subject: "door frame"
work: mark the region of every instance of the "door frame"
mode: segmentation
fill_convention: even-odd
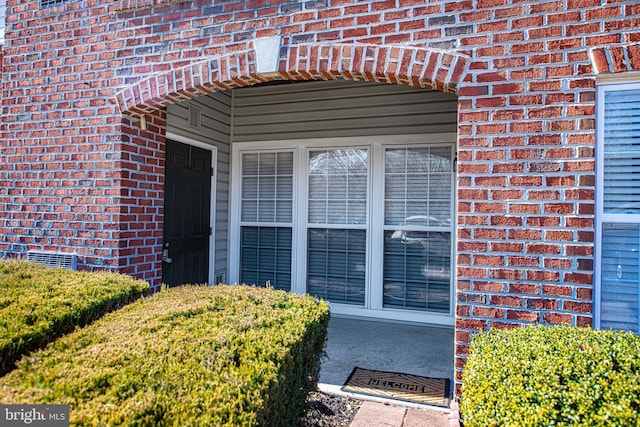
[[[385,147],[395,145],[452,144],[454,155],[457,151],[457,135],[454,131],[445,133],[390,135],[367,137],[318,138],[286,140],[239,142],[232,144],[231,150],[229,239],[228,243],[229,275],[229,283],[239,283],[240,273],[240,237],[241,222],[239,217],[241,201],[241,154],[248,152],[281,151],[294,151],[294,177],[299,177],[299,165],[306,164],[309,149],[325,149],[347,147],[370,147],[372,160],[369,165],[368,201],[372,202],[372,180],[383,180],[384,176],[374,176],[371,172],[373,167],[381,167],[373,164],[373,151],[381,152]],[[450,295],[450,311],[446,313],[424,312],[382,307],[381,296],[371,295],[372,289],[369,285],[366,291],[366,307],[359,307],[336,303],[330,303],[332,313],[350,317],[384,319],[394,321],[453,326],[456,306],[455,293],[457,274],[455,266],[457,234],[456,208],[457,196],[457,172],[454,167],[452,182],[452,202],[451,211],[452,225],[451,236],[452,240],[450,270],[451,274]],[[306,236],[303,232],[297,237],[294,232],[292,244],[292,285],[291,292],[306,293],[306,288],[302,290],[302,284],[306,279],[306,259],[302,259],[300,248],[306,248]],[[306,180],[294,180],[293,189],[293,205],[306,202],[307,193]],[[294,211],[293,222],[306,222],[306,217],[297,216]],[[370,284],[373,269],[367,267],[367,280]],[[367,263],[371,263],[372,251],[367,251]],[[371,228],[375,219],[369,218],[367,229]],[[378,309],[370,309],[372,300],[378,305]],[[380,249],[381,241],[370,242]],[[305,210],[298,210],[299,215]],[[238,236],[235,240],[230,236]],[[379,163],[381,157],[377,155]],[[372,212],[370,207],[368,215]]]
[[[207,150],[211,152],[211,164],[213,169],[211,179],[210,210],[210,218],[209,222],[212,232],[209,238],[208,285],[215,285],[215,251],[216,229],[216,202],[217,188],[216,190],[218,168],[217,167],[217,148],[216,146],[171,132],[166,132],[166,139],[172,140],[184,144],[189,145]]]

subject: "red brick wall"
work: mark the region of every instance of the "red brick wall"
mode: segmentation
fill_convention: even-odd
[[[474,0],[452,1],[392,0],[370,1],[340,0],[295,1],[247,0],[225,2],[160,0],[83,1],[40,10],[37,1],[8,0],[4,83],[5,107],[2,125],[6,132],[0,143],[0,253],[17,257],[28,249],[60,250],[79,253],[84,268],[115,268],[159,283],[164,115],[156,110],[168,103],[216,90],[274,78],[355,78],[425,86],[455,92],[459,95],[456,366],[462,368],[471,331],[539,322],[591,324],[594,218],[595,75],[639,69],[640,7],[636,1],[596,0]],[[256,76],[252,40],[269,35],[284,38],[278,75]],[[140,131],[137,114],[147,113],[148,131]],[[406,49],[374,48],[378,45],[403,43]],[[370,45],[351,50],[338,43]]]

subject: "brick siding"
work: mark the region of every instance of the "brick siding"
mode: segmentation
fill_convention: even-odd
[[[288,1],[284,0],[194,1],[159,0],[75,1],[40,11],[37,1],[8,0],[6,42],[4,56],[2,137],[0,141],[0,254],[17,258],[30,249],[78,252],[83,269],[114,269],[145,278],[157,287],[161,277],[161,251],[165,114],[161,107],[207,93],[275,79],[353,79],[412,85],[457,93],[459,98],[458,133],[456,360],[458,381],[472,331],[493,327],[508,328],[539,322],[590,326],[592,317],[594,213],[595,87],[597,74],[640,71],[640,7],[636,1],[596,0],[473,0],[451,1],[397,0],[366,1],[344,0]],[[255,38],[283,37],[277,72],[261,75],[255,72]],[[139,126],[140,115],[146,116],[147,131]]]

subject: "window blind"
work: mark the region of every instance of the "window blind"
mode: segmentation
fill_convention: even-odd
[[[452,200],[452,155],[450,147],[391,148],[385,151],[385,220],[383,266],[383,303],[385,307],[411,309],[427,311],[448,312],[450,307],[451,218]]]
[[[292,219],[293,179],[293,153],[288,152],[280,153],[257,153],[243,154],[242,161],[242,198],[241,219],[245,222],[278,222],[290,223]]]
[[[366,224],[367,196],[367,158],[368,152],[364,149],[339,149],[337,150],[315,151],[310,152],[309,167],[309,222],[315,224]]]
[[[293,152],[263,152],[261,153],[246,153],[242,155],[241,212],[240,259],[240,279],[243,283],[261,286],[268,286],[287,291],[291,290],[292,231],[293,179]]]
[[[40,0],[40,7],[42,8],[51,7],[63,4],[68,2],[71,0]]]
[[[309,293],[332,302],[360,305],[365,305],[366,230],[362,228],[367,222],[368,149],[345,149],[310,151],[308,169],[309,178],[308,195],[308,222],[312,225],[330,225],[334,228],[308,228],[308,258],[307,287]]]
[[[451,149],[446,147],[432,148],[417,148],[387,149],[385,155],[385,224],[394,225],[449,226],[451,213],[452,172]]]
[[[335,302],[363,305],[365,301],[366,244],[366,230],[325,229],[308,229],[308,291],[311,295]]]
[[[291,228],[261,227],[241,227],[241,283],[262,286],[271,286],[277,289],[289,291],[291,287],[291,255],[292,233]]]
[[[6,14],[6,0],[0,0],[0,45],[4,45]]]
[[[605,92],[604,121],[604,213],[640,214],[640,89],[636,90],[612,91]]]
[[[600,249],[600,326],[604,328],[622,329],[640,332],[638,313],[639,308],[640,268],[639,250],[640,246],[640,89],[635,85],[620,90],[620,86],[611,89],[605,88],[603,94],[602,139],[599,143],[603,153],[603,162],[601,176],[602,188]]]
[[[638,318],[640,271],[640,224],[617,224],[605,223],[602,227],[601,293],[601,327],[606,328],[621,329],[639,331]]]

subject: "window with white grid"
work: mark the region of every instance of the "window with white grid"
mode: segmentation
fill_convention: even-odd
[[[293,152],[262,152],[260,153],[246,153],[242,154],[241,205],[240,255],[240,282],[248,284],[273,287],[277,289],[291,290],[292,215],[293,187]]]
[[[307,288],[309,293],[332,302],[363,305],[365,301],[366,235],[367,211],[368,150],[353,148],[311,151],[309,155],[308,172],[308,239]]]
[[[600,327],[607,329],[622,329],[640,332],[640,194],[640,84],[601,85],[598,89],[598,149],[597,226],[597,248],[598,252],[596,282],[596,304],[599,305],[596,316]]]
[[[385,307],[448,312],[450,305],[450,280],[453,185],[453,155],[451,147],[402,147],[385,149],[385,212],[383,285],[384,291],[383,301]]]
[[[289,152],[275,153],[255,153],[243,154],[242,161],[242,207],[241,216],[243,222],[291,223],[292,219],[293,173],[293,153]]]
[[[230,243],[230,268],[241,282],[311,294],[331,303],[333,313],[448,324],[453,320],[452,287],[455,134],[397,136],[238,143],[234,149],[231,227],[240,237]]]

